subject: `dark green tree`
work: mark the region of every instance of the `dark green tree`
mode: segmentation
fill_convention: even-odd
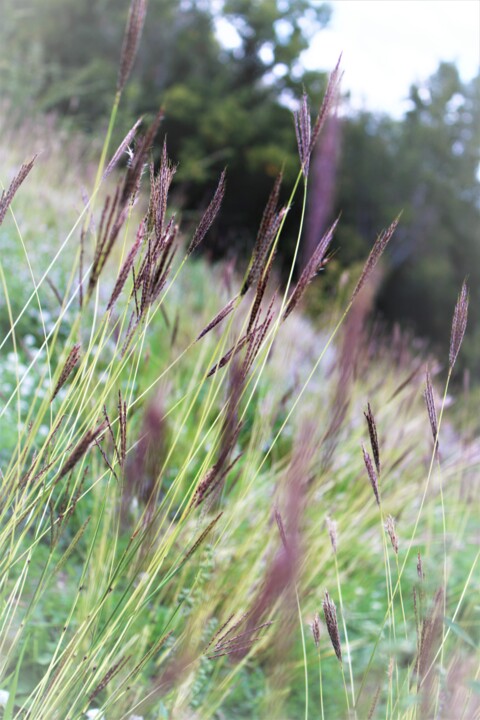
[[[228,166],[228,185],[222,215],[211,244],[222,255],[230,247],[240,251],[250,243],[274,178],[283,167],[287,186],[299,170],[292,117],[288,103],[306,88],[314,103],[319,102],[324,85],[324,75],[305,71],[299,62],[299,54],[308,47],[310,36],[329,21],[329,6],[304,0],[226,0],[220,5],[202,0],[150,0],[139,55],[121,104],[118,127],[119,137],[138,116],[154,114],[161,105],[166,111],[161,133],[167,135],[169,152],[178,165],[175,181],[185,208],[197,207],[204,203],[224,166]],[[106,0],[20,0],[16,6],[9,0],[19,21],[15,40],[19,49],[35,44],[41,57],[41,77],[31,89],[37,107],[66,114],[87,130],[103,127],[112,104],[128,1]],[[236,47],[226,48],[218,40],[217,24],[220,20],[236,33]]]
[[[412,87],[410,97],[412,107],[403,120],[398,121],[365,113],[348,118],[344,123],[343,150],[336,209],[343,212],[338,235],[342,258],[349,262],[364,255],[375,234],[403,209],[401,223],[389,248],[385,278],[378,300],[379,308],[387,319],[409,325],[419,336],[428,338],[444,358],[448,344],[452,311],[463,280],[467,276],[471,295],[469,328],[463,356],[473,370],[480,352],[479,310],[480,306],[480,185],[479,181],[480,139],[480,77],[463,84],[454,65],[443,63],[431,78],[422,85]]]
[[[405,228],[400,259],[393,267],[379,302],[389,317],[408,319],[418,334],[430,338],[445,349],[449,339],[449,328],[453,307],[463,279],[467,277],[471,295],[469,328],[464,356],[467,362],[479,357],[480,345],[479,311],[480,307],[480,185],[479,181],[480,139],[480,76],[466,84],[462,83],[456,68],[450,64],[441,64],[438,70],[423,87],[413,87],[411,91],[412,109],[405,118],[398,148],[398,190],[406,210],[404,222]]]

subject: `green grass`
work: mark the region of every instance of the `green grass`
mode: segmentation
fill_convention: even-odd
[[[297,309],[283,323],[281,292],[273,303],[274,318],[240,391],[236,414],[242,423],[228,459],[240,456],[215,492],[197,507],[191,499],[221,454],[231,412],[228,405],[239,386],[234,362],[207,378],[208,371],[243,334],[254,294],[250,290],[221,324],[196,343],[197,334],[241,287],[240,267],[228,291],[224,268],[184,254],[190,238],[183,235],[168,281],[123,350],[134,302],[130,277],[112,313],[105,312],[120,266],[132,246],[149,191],[146,178],[138,206],[131,209],[96,287],[80,309],[77,290],[81,227],[87,227],[85,273],[99,239],[101,209],[107,193],[114,193],[114,178],[95,186],[95,167],[81,165],[82,141],[63,142],[40,127],[5,136],[0,149],[2,180],[6,186],[15,169],[43,143],[46,149],[18,194],[0,230],[2,281],[0,292],[2,337],[0,422],[2,487],[0,510],[0,689],[9,692],[4,718],[82,718],[95,707],[107,718],[317,718],[368,718],[472,717],[479,700],[478,507],[478,444],[449,419],[453,412],[441,402],[446,373],[438,373],[438,412],[442,411],[439,463],[433,461],[433,442],[423,399],[425,358],[416,357],[406,340],[372,337],[367,329],[368,286],[352,305],[332,306],[315,328]],[[381,443],[380,508],[376,503],[363,461],[361,443],[369,444],[364,412],[371,402]],[[336,658],[320,611],[326,589],[336,605],[344,661]],[[104,405],[113,428],[89,444],[68,473],[63,471],[76,446],[104,419]],[[81,346],[81,360],[52,403],[50,398],[68,354],[76,342]],[[119,390],[127,408],[127,456],[122,462],[118,398]],[[421,621],[432,631],[422,653],[423,684],[415,670]],[[387,515],[395,516],[399,545],[398,558],[383,527]],[[338,549],[334,555],[326,523],[327,515],[338,523]],[[322,621],[318,650],[309,626],[318,610]],[[438,588],[445,586],[445,598],[434,612],[432,601]],[[84,188],[94,188],[92,204],[85,210]],[[416,571],[419,552],[425,577],[420,580]],[[285,547],[274,515],[287,535]],[[222,634],[238,622],[238,626],[218,644]],[[417,621],[411,595],[416,588]],[[299,174],[297,203],[304,186]]]

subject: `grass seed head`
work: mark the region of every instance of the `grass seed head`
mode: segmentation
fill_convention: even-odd
[[[363,269],[359,280],[352,295],[352,302],[360,291],[383,253],[387,245],[397,228],[400,216],[398,216],[388,228],[381,233],[377,238],[368,257]]]
[[[0,196],[0,225],[2,224],[8,209],[17,191],[31,170],[36,159],[35,155],[30,162],[22,164],[21,168],[15,177],[14,177],[6,191],[4,190]]]
[[[308,175],[311,151],[311,122],[309,101],[306,93],[304,91],[299,110],[294,113],[295,130],[296,134],[298,150],[302,169],[305,177],[309,176]]]
[[[103,174],[103,179],[109,176],[119,162],[121,158],[128,150],[135,137],[137,131],[143,119],[139,118],[128,132],[118,147]]]
[[[419,580],[423,581],[425,577],[423,570],[422,560],[420,552],[418,552],[417,557],[417,575],[419,579]]]
[[[136,257],[142,244],[145,232],[145,223],[142,221],[138,229],[136,239],[125,260],[120,270],[107,307],[107,311],[113,308],[124,286],[133,266]]]
[[[283,317],[284,321],[299,303],[308,285],[324,266],[325,258],[328,248],[332,241],[334,232],[338,223],[338,218],[322,237],[302,272],[294,290],[291,295],[286,305]]]
[[[228,316],[235,306],[238,296],[236,296],[231,300],[230,300],[224,308],[220,311],[215,316],[203,329],[197,337],[197,341],[203,337],[215,327],[222,322],[223,319]]]
[[[324,614],[327,628],[335,653],[339,661],[342,662],[342,655],[339,631],[336,609],[335,603],[331,599],[328,592],[326,590],[323,602]]]
[[[377,429],[375,419],[371,408],[370,403],[368,403],[367,412],[363,412],[367,422],[371,446],[373,456],[377,473],[380,476],[380,457],[378,437]]]
[[[117,85],[117,92],[122,92],[130,74],[135,60],[143,28],[146,13],[147,0],[132,0],[130,6],[125,32],[122,49],[118,76]]]
[[[60,479],[69,473],[86,453],[89,449],[100,437],[107,428],[107,422],[104,421],[95,428],[87,431],[83,437],[78,443],[73,450],[62,467],[58,476],[58,480]]]
[[[390,515],[388,515],[385,524],[385,528],[390,538],[392,546],[396,555],[398,555],[398,547],[399,549],[398,541],[398,537],[396,533],[395,522],[394,518]]]
[[[216,191],[201,220],[195,231],[187,251],[187,256],[191,254],[198,246],[202,241],[215,219],[218,213],[224,196],[226,184],[226,170],[224,170],[221,175]]]
[[[433,389],[430,374],[427,368],[426,375],[426,384],[424,394],[425,401],[433,437],[436,447],[438,447],[438,424]]]
[[[337,543],[338,539],[337,528],[337,522],[327,515],[326,521],[329,534],[333,551],[336,555],[337,551]]]
[[[333,105],[334,105],[337,99],[339,91],[341,79],[343,74],[340,69],[341,55],[340,55],[336,66],[330,75],[326,91],[318,114],[311,133],[309,151],[309,156],[310,156],[316,144],[320,133]]]
[[[316,612],[314,618],[314,619],[311,625],[312,633],[314,642],[317,648],[319,647],[320,639],[320,619],[318,613],[319,612]]]
[[[468,315],[469,296],[465,280],[464,282],[455,307],[452,325],[449,356],[449,369],[452,370],[455,363],[462,343],[466,328]]]
[[[65,383],[75,367],[78,362],[80,355],[80,344],[74,345],[67,358],[61,373],[51,397],[51,403],[56,396],[61,388]]]
[[[380,500],[378,484],[378,480],[373,464],[372,460],[364,445],[362,444],[362,448],[364,460],[367,471],[377,504],[380,506]]]

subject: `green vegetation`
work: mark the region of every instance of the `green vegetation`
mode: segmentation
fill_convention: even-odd
[[[280,283],[273,260],[283,241],[288,206],[307,206],[310,158],[321,123],[312,124],[305,97],[296,118],[299,141],[298,175],[286,186],[287,205],[276,181],[263,216],[249,266],[208,265],[195,249],[214,228],[226,184],[222,174],[195,229],[182,230],[166,198],[176,172],[165,145],[157,166],[149,161],[159,123],[146,124],[120,149],[131,157],[123,172],[110,161],[110,130],[103,147],[89,147],[84,137],[63,131],[46,119],[1,129],[0,160],[5,191],[0,197],[0,301],[1,305],[0,466],[0,705],[4,718],[172,718],[381,718],[473,717],[479,704],[478,511],[478,442],[468,437],[469,418],[449,394],[461,349],[468,308],[467,287],[459,285],[445,373],[434,359],[415,355],[407,335],[385,337],[368,327],[380,257],[398,224],[389,218],[362,268],[343,278],[314,326],[301,312],[302,303],[330,273],[329,248],[343,221],[322,236],[301,273]],[[321,113],[328,115],[336,96],[338,71],[332,73]],[[131,15],[127,61],[141,31],[141,15]],[[109,124],[127,91],[128,62]],[[297,229],[295,253],[299,253],[301,233]],[[424,371],[428,360],[434,383]]]
[[[327,4],[301,0],[226,0],[217,4],[200,0],[150,0],[145,31],[130,82],[126,85],[114,130],[117,142],[139,116],[153,117],[161,105],[165,111],[161,134],[168,137],[169,151],[178,168],[172,187],[174,203],[182,206],[184,223],[195,223],[194,211],[205,203],[225,165],[229,173],[222,214],[203,246],[212,258],[249,257],[260,217],[275,175],[283,168],[286,188],[295,183],[296,151],[290,109],[305,89],[316,107],[325,89],[325,75],[304,70],[298,56],[309,44],[310,35],[328,24],[331,12]],[[308,214],[303,261],[339,212],[343,218],[335,241],[339,251],[330,275],[336,278],[366,257],[372,238],[402,210],[402,224],[395,247],[386,256],[384,281],[377,300],[377,308],[390,325],[399,322],[427,341],[437,354],[446,355],[450,311],[463,278],[469,276],[473,314],[460,363],[478,378],[480,284],[478,231],[479,221],[480,75],[465,83],[452,64],[441,64],[432,77],[410,89],[410,109],[401,120],[364,113],[349,113],[318,148],[316,161],[320,174],[311,172],[312,195],[316,200]],[[0,29],[0,95],[12,98],[11,117],[39,110],[60,113],[69,124],[103,135],[113,100],[127,1],[5,0]],[[301,203],[293,204],[278,252],[285,278],[289,275],[301,213]],[[237,34],[235,47],[222,47],[215,30],[220,18]],[[155,153],[158,160],[163,136],[159,137]]]

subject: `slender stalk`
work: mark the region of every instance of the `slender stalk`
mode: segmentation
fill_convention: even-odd
[[[303,658],[304,672],[305,694],[305,720],[308,720],[309,708],[309,692],[308,669],[308,664],[306,648],[305,634],[303,624],[301,609],[297,586],[295,586],[295,592],[298,614],[301,638],[302,644]]]
[[[325,720],[324,708],[323,685],[322,673],[321,658],[321,654],[320,645],[318,645],[317,650],[318,659],[319,681],[320,709],[321,707],[321,720]]]
[[[356,707],[354,683],[352,663],[351,650],[348,637],[342,593],[339,570],[337,555],[334,551],[334,559],[336,576],[339,599],[339,602],[342,619],[342,624],[344,633],[347,656],[347,662],[349,670],[350,686],[352,701],[352,708]]]

